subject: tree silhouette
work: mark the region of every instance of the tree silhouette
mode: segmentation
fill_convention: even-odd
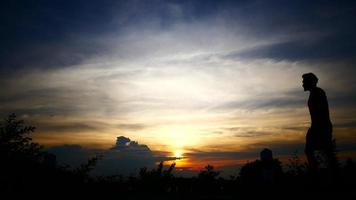
[[[3,191],[10,194],[15,193],[19,195],[30,192],[37,191],[37,188],[41,188],[48,191],[55,190],[60,188],[65,191],[72,191],[77,190],[77,192],[86,187],[84,183],[88,182],[89,178],[89,173],[96,164],[100,157],[94,157],[89,159],[87,163],[82,165],[76,169],[70,170],[68,166],[57,166],[56,161],[56,156],[44,151],[42,146],[32,141],[31,134],[35,132],[35,127],[25,125],[24,120],[19,120],[15,114],[11,114],[0,123],[0,157],[1,161],[0,170],[0,186]]]
[[[28,186],[29,182],[34,179],[36,175],[40,170],[40,164],[43,160],[42,147],[38,144],[33,142],[29,134],[34,133],[35,127],[31,126],[26,126],[23,120],[18,120],[15,114],[11,114],[1,122],[0,127],[0,157],[1,161],[0,170],[0,182],[3,189],[4,187],[6,191],[12,191],[25,190]]]
[[[32,138],[28,136],[35,131],[35,127],[31,126],[25,126],[24,121],[22,120],[18,120],[15,114],[11,114],[5,119],[3,123],[0,124],[0,149],[1,157],[7,159],[15,160],[19,159],[23,160],[23,159],[35,161],[38,161],[42,154],[41,153],[42,146],[36,143],[32,142]]]
[[[220,172],[214,170],[214,167],[212,165],[208,165],[206,166],[205,166],[204,170],[200,171],[199,175],[198,173],[198,178],[203,180],[206,181],[210,181],[217,180],[215,179],[219,176]]]

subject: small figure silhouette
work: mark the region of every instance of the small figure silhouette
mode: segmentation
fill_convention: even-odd
[[[265,191],[268,191],[272,187],[280,183],[283,173],[281,163],[278,159],[274,159],[272,151],[266,148],[260,152],[260,159],[253,162],[248,163],[242,167],[239,174],[242,182],[244,184],[256,186]]]
[[[330,120],[328,104],[327,97],[323,89],[317,87],[318,78],[312,73],[307,73],[302,75],[303,81],[303,85],[304,91],[309,91],[310,93],[308,101],[308,106],[311,118],[311,126],[308,130],[306,137],[305,153],[309,164],[309,166],[312,172],[316,172],[320,167],[330,165],[333,148],[332,141],[332,124]]]
[[[276,182],[278,175],[278,174],[281,171],[278,165],[277,166],[273,158],[273,154],[271,150],[267,148],[264,148],[260,153],[260,159],[262,163],[262,179],[263,183],[268,184],[273,184]]]

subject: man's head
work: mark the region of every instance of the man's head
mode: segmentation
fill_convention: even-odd
[[[303,85],[304,91],[309,91],[314,88],[316,87],[318,80],[318,79],[315,74],[311,73],[307,73],[302,75],[303,81]]]

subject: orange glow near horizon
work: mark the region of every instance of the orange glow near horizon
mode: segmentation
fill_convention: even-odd
[[[221,160],[216,158],[200,159],[193,159],[186,157],[181,158],[183,159],[177,159],[172,161],[168,161],[164,162],[164,165],[168,166],[174,163],[176,164],[175,169],[179,171],[184,170],[196,171],[197,172],[202,170],[208,165],[212,165],[217,170],[223,167],[229,167],[227,166],[237,167],[247,163],[247,162],[256,160],[259,157],[256,157],[248,159],[223,159]]]

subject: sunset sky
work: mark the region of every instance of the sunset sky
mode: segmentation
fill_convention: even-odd
[[[263,148],[271,148],[275,157],[288,158],[296,151],[303,155],[305,134],[310,124],[310,119],[306,103],[309,93],[302,90],[302,73],[313,72],[319,77],[319,86],[325,90],[328,97],[335,138],[341,155],[356,157],[356,37],[356,1],[214,1],[206,0],[188,1],[138,0],[122,1],[28,1],[3,2],[0,9],[0,86],[0,113],[2,117],[13,112],[30,124],[36,126],[34,140],[57,154],[59,160],[77,163],[98,152],[104,155],[104,160],[97,166],[107,173],[116,172],[130,173],[139,167],[150,166],[162,160],[171,161],[178,157],[184,158],[176,161],[178,169],[184,171],[198,170],[208,164],[224,169],[235,168],[248,160],[255,160]]]

